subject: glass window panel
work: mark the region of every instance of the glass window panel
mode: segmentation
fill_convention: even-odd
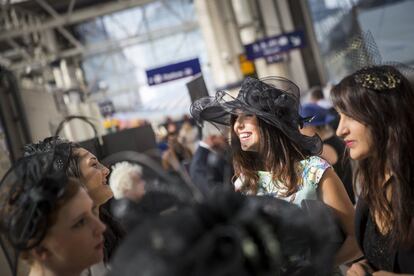
[[[370,33],[379,51],[380,56],[384,62],[389,61],[400,62],[413,65],[414,61],[411,54],[414,50],[414,32],[412,32],[412,27],[414,23],[414,18],[411,12],[414,8],[414,1],[406,0],[384,0],[372,1],[362,0],[358,1],[344,0],[308,0],[309,7],[313,21],[316,37],[320,47],[320,54],[325,66],[325,70],[329,81],[336,82],[346,75],[357,69],[356,66],[355,56],[361,54],[346,48],[352,38],[361,34],[361,31]]]

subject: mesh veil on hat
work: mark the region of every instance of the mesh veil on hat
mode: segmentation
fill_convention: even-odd
[[[344,47],[335,54],[329,64],[333,68],[337,68],[337,65],[342,63],[342,60],[346,60],[346,71],[342,72],[336,72],[335,75],[340,79],[353,73],[355,80],[355,82],[361,86],[373,90],[380,91],[397,88],[401,81],[397,75],[396,76],[392,70],[387,70],[390,66],[396,69],[412,83],[414,78],[414,68],[406,64],[394,61],[384,61],[379,49],[371,32],[369,31],[359,33],[352,37],[350,37]]]
[[[322,143],[318,136],[309,137],[301,134],[299,129],[308,118],[303,118],[299,115],[300,93],[298,86],[286,78],[280,77],[269,77],[258,79],[248,77],[243,82],[237,98],[235,98],[225,91],[218,91],[214,97],[204,97],[194,102],[190,108],[190,112],[194,119],[200,124],[204,121],[208,121],[213,123],[230,126],[231,114],[237,115],[242,112],[253,114],[268,124],[276,127],[280,130],[287,136],[312,154],[319,154]]]
[[[48,224],[47,217],[53,209],[58,199],[64,194],[67,178],[65,172],[68,162],[71,149],[70,145],[57,145],[53,151],[38,154],[25,157],[17,161],[15,165],[8,171],[1,181],[0,186],[0,230],[2,234],[6,236],[12,246],[18,250],[26,250],[35,247],[44,237],[46,233]]]

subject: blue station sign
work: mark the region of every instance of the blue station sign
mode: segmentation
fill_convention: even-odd
[[[286,60],[284,55],[282,54],[273,54],[275,55],[271,55],[265,56],[266,63],[268,64],[272,64],[276,63],[283,62]]]
[[[147,80],[149,86],[155,85],[171,81],[199,74],[201,71],[200,63],[198,58],[189,60],[156,68],[148,70],[146,70]]]
[[[305,37],[303,31],[293,31],[295,32],[285,33],[280,35],[259,40],[253,43],[244,46],[247,57],[250,61],[256,59],[269,56],[273,56],[280,53],[289,51],[293,49],[300,48],[304,47],[305,43]]]

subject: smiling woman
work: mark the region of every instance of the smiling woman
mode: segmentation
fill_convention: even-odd
[[[238,136],[242,150],[247,151],[258,151],[259,135],[258,121],[256,116],[251,114],[245,114],[241,113],[234,119],[235,121],[233,127],[234,133]]]
[[[100,206],[108,201],[113,195],[107,183],[107,177],[109,174],[109,169],[102,165],[92,153],[83,148],[74,148],[74,154],[77,158],[77,165],[76,170],[79,170],[79,174],[75,174],[74,176],[80,179],[87,189],[89,194],[94,200],[95,206]]]
[[[34,155],[20,159],[1,181],[0,188],[0,228],[16,251],[20,253],[20,257],[30,263],[30,276],[47,275],[79,275],[85,269],[103,260],[103,235],[105,227],[94,210],[93,202],[78,180],[66,176],[64,172],[68,164],[70,147],[60,146],[54,151]]]
[[[231,126],[231,146],[233,154],[233,164],[235,171],[235,189],[247,195],[264,195],[276,197],[303,207],[310,200],[322,202],[333,209],[342,231],[346,237],[340,248],[336,253],[335,260],[336,266],[359,256],[353,228],[354,209],[340,180],[327,161],[316,156],[321,151],[322,143],[319,136],[306,136],[301,134],[299,129],[307,119],[299,116],[299,88],[290,80],[280,77],[270,77],[259,80],[248,77],[243,83],[237,98],[233,98],[226,91],[218,91],[215,97],[202,98],[194,103],[190,110],[194,118],[200,123],[204,120],[211,122]]]
[[[109,173],[109,169],[102,165],[93,154],[76,144],[57,137],[49,137],[38,143],[25,145],[25,155],[29,156],[52,151],[56,145],[62,146],[66,145],[71,147],[68,165],[65,172],[68,177],[72,177],[78,179],[86,189],[90,197],[93,199],[94,205],[98,210],[100,218],[107,228],[104,234],[105,239],[104,248],[104,262],[108,262],[114,251],[125,234],[119,223],[115,221],[110,213],[110,204],[109,200],[113,198],[113,194],[107,182],[107,177]],[[95,274],[102,274],[100,272]]]

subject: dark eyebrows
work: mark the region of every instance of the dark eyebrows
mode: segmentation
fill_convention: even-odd
[[[72,224],[76,224],[79,220],[87,215],[88,211],[85,211],[83,212],[77,216],[76,217],[76,218],[72,220]],[[95,204],[91,199],[91,206],[90,210],[93,211],[93,209],[97,207],[97,205],[95,205]]]
[[[85,158],[87,158],[87,163],[89,164],[89,163],[98,161],[96,157],[92,155],[90,156],[92,157],[88,158],[87,157],[89,156],[85,156]]]
[[[90,152],[86,150],[85,151],[83,154],[78,154],[79,160],[87,159],[88,162],[91,159],[97,159],[96,156],[95,156]],[[92,156],[89,158],[87,157]]]
[[[76,224],[80,219],[86,215],[86,212],[84,212],[82,213],[76,217],[76,218],[72,220],[72,224]]]
[[[86,157],[89,153],[90,152],[86,152],[83,154],[78,154],[78,155],[80,159],[86,158]]]

